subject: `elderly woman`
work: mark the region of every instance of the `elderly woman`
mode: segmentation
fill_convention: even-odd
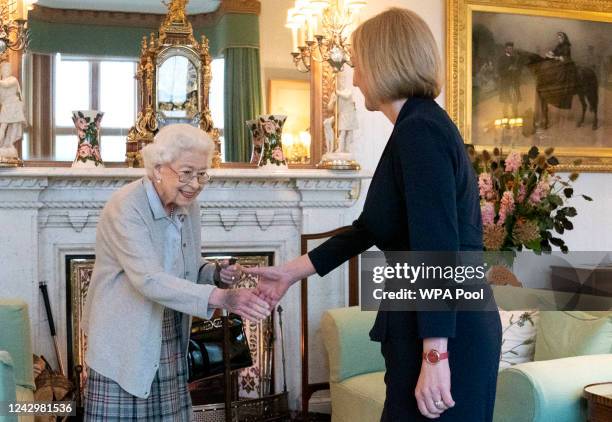
[[[186,355],[190,330],[190,315],[209,319],[215,308],[225,308],[248,319],[257,321],[269,315],[269,306],[250,289],[221,289],[210,283],[231,283],[239,277],[240,268],[203,262],[201,258],[201,238],[200,211],[196,198],[210,179],[207,170],[211,163],[213,144],[209,136],[199,129],[182,123],[162,128],[153,142],[142,150],[147,176],[127,185],[114,194],[103,209],[97,228],[96,261],[84,311],[83,324],[87,334],[87,351],[85,359],[89,370],[85,393],[85,420],[107,421],[111,420],[190,421],[191,403],[187,385]]]
[[[482,251],[482,228],[477,181],[458,130],[449,117],[433,100],[440,94],[442,68],[437,46],[428,26],[419,16],[409,10],[393,8],[364,22],[353,32],[352,41],[354,70],[353,83],[364,95],[366,108],[371,111],[381,111],[394,126],[372,179],[362,213],[349,230],[332,238],[308,253],[279,267],[246,270],[261,277],[258,287],[262,296],[272,303],[279,299],[293,283],[316,272],[323,276],[346,260],[374,246],[385,252],[400,251]],[[380,343],[386,366],[386,396],[382,421],[420,421],[435,417],[441,421],[480,422],[492,420],[501,341],[501,323],[497,312],[481,311],[379,311],[369,338]]]

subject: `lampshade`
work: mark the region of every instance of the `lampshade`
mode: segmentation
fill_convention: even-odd
[[[296,0],[295,5],[295,9],[302,13],[305,17],[306,16],[316,13],[316,9],[312,5],[310,0]]]
[[[285,26],[289,28],[299,28],[303,23],[305,19],[304,15],[300,12],[294,8],[292,8],[288,10],[287,15],[287,20]]]
[[[365,7],[368,1],[364,0],[347,0],[346,3],[346,7],[352,10],[357,11]]]

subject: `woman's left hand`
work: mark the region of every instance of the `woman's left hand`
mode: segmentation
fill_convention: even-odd
[[[448,359],[444,359],[435,364],[431,364],[423,360],[420,374],[415,391],[418,407],[421,414],[428,418],[435,419],[446,410],[455,405],[451,395],[451,376]]]
[[[220,262],[221,269],[220,273],[220,277],[221,281],[225,284],[232,285],[240,281],[243,274],[243,269],[241,265],[237,263],[232,265],[230,265],[228,260],[224,260]]]

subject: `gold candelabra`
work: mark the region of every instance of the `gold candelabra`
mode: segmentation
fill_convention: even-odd
[[[5,61],[8,57],[8,50],[19,51],[27,47],[28,38],[27,23],[27,17],[28,11],[32,9],[33,5],[38,0],[5,0],[0,2],[0,61]]]
[[[350,35],[353,29],[358,23],[360,10],[366,5],[366,0],[296,0],[294,8],[288,10],[286,26],[291,29],[293,45],[291,54],[295,65],[298,70],[305,73],[310,71],[312,60],[320,62],[327,62],[335,72],[340,72],[345,64],[351,66],[350,41]]]

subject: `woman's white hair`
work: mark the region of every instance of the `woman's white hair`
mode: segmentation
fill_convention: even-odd
[[[156,166],[172,163],[184,152],[195,153],[202,153],[206,154],[207,160],[206,166],[210,167],[215,144],[207,133],[196,127],[186,124],[180,124],[173,124],[163,127],[154,138],[154,142],[144,147],[141,152],[143,159],[145,168],[148,176],[152,178],[154,175],[153,171]]]

